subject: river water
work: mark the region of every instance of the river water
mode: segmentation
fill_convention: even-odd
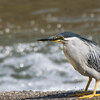
[[[43,91],[60,90],[71,90],[84,89],[86,84],[88,80],[88,78],[81,75],[77,72],[76,72],[72,66],[67,60],[64,55],[62,49],[62,45],[54,43],[48,42],[38,42],[35,40],[42,38],[43,38],[54,35],[58,33],[66,31],[70,31],[75,32],[86,37],[87,38],[96,41],[99,45],[100,43],[100,1],[98,0],[93,1],[89,0],[77,0],[73,1],[65,0],[57,1],[51,0],[49,1],[45,0],[39,1],[41,0],[20,0],[22,1],[14,0],[12,3],[12,0],[1,0],[0,3],[0,91],[31,90]],[[95,79],[91,84],[90,89],[94,89]]]

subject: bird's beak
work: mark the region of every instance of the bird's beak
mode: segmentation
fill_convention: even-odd
[[[63,38],[54,36],[48,38],[36,40],[39,41],[49,41],[58,42]]]

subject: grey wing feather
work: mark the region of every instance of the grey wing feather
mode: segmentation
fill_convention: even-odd
[[[98,46],[92,45],[90,49],[90,53],[89,53],[87,61],[88,61],[88,66],[94,69],[99,72],[100,72],[100,48]]]

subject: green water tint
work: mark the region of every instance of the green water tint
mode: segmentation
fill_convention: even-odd
[[[78,0],[71,2],[73,1],[64,0],[57,2],[59,1],[54,1],[52,0],[47,2],[46,0],[41,1],[37,1],[33,0],[33,1],[28,0],[20,1],[14,0],[13,2],[10,0],[1,0],[0,3],[0,24],[1,22],[0,31],[1,29],[0,33],[1,35],[5,33],[7,36],[7,33],[10,33],[9,39],[13,34],[18,34],[16,35],[15,35],[17,39],[21,38],[21,37],[26,39],[26,37],[29,38],[32,36],[36,37],[43,35],[53,34],[61,32],[70,30],[76,32],[83,34],[85,33],[86,34],[92,33],[92,34],[100,32],[100,9],[99,10],[100,5],[99,1],[93,1],[95,2],[88,0],[86,1],[82,0]]]

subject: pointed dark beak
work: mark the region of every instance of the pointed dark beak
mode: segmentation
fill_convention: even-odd
[[[39,41],[54,41],[59,39],[55,37],[57,36],[53,36],[48,38],[36,40]]]

